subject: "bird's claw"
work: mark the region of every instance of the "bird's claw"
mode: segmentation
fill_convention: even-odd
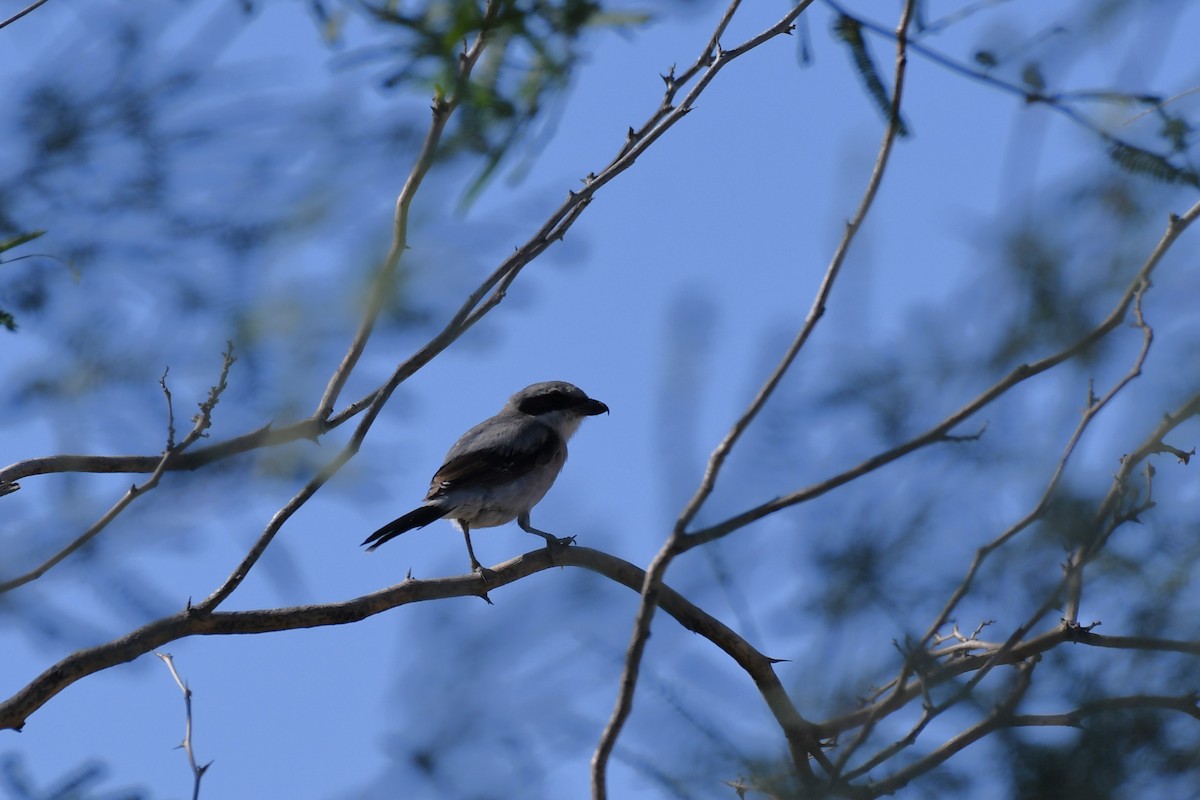
[[[480,577],[484,587],[478,596],[490,605],[494,605],[488,594],[488,586],[491,585],[491,578],[494,574],[494,571],[476,562],[473,566],[473,572]]]
[[[562,537],[554,538],[551,540],[547,540],[548,546],[552,548],[556,546],[561,547],[566,547],[574,544],[576,540],[576,536],[570,536],[568,537]]]

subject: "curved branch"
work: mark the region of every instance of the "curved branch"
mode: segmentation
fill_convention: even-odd
[[[29,717],[62,690],[84,677],[152,652],[173,641],[196,635],[254,634],[352,623],[406,604],[455,597],[480,596],[552,567],[573,566],[591,570],[637,592],[644,582],[645,571],[621,559],[586,547],[572,547],[553,551],[543,549],[519,556],[495,567],[484,584],[478,574],[425,580],[408,579],[397,585],[344,602],[284,608],[201,614],[191,608],[148,624],[110,642],[75,652],[63,659],[0,704],[0,729],[21,729]],[[751,676],[776,720],[786,733],[790,747],[802,749],[811,736],[812,726],[801,718],[774,671],[775,660],[762,654],[734,631],[665,585],[661,590],[660,605],[685,628],[711,641]]]

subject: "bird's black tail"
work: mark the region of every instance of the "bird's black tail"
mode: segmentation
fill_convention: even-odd
[[[432,505],[424,505],[394,520],[376,531],[363,541],[362,545],[370,545],[367,551],[372,551],[379,546],[403,533],[416,528],[423,527],[444,516],[449,511]]]

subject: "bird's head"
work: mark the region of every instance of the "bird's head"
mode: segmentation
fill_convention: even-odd
[[[610,412],[606,404],[589,397],[575,385],[561,381],[549,381],[530,385],[511,396],[506,404],[513,410],[533,417],[555,429],[565,441],[576,431],[584,417]]]

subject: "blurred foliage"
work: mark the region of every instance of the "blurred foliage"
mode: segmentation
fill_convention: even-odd
[[[36,788],[38,782],[31,776],[21,756],[16,754],[0,755],[0,789],[4,792],[3,797],[9,800],[147,800],[150,796],[140,789],[105,789],[101,787],[107,776],[107,768],[98,763],[89,763],[69,771],[45,789]]]
[[[0,254],[18,247],[43,235],[46,231],[36,231],[29,233],[22,233],[0,242]],[[17,325],[15,317],[9,312],[0,307],[0,324],[10,332],[15,332]],[[22,298],[17,301],[28,303],[28,299]],[[0,260],[0,264],[6,263],[4,260]]]
[[[444,93],[464,100],[449,135],[444,139],[440,157],[448,160],[465,154],[481,158],[482,166],[464,194],[464,202],[470,203],[493,177],[502,160],[527,136],[531,125],[543,119],[548,104],[567,87],[581,56],[580,45],[583,35],[605,29],[633,28],[650,22],[650,14],[639,12],[606,12],[600,3],[589,0],[500,0],[487,9],[479,0],[432,0],[407,10],[396,0],[379,3],[347,3],[336,12],[320,0],[314,3],[315,15],[327,31],[333,19],[364,12],[373,20],[376,34],[388,40],[348,51],[345,62],[370,64],[383,71],[379,81],[382,88]],[[459,57],[480,31],[485,31],[491,42],[466,86],[458,85]]]
[[[868,97],[872,100],[885,119],[890,120],[892,113],[892,94],[886,87],[872,58],[862,32],[862,25],[857,19],[841,13],[836,19],[833,28],[836,38],[845,44],[849,50],[852,62]],[[897,132],[900,137],[906,137],[910,134],[908,126],[901,118],[898,123]]]

